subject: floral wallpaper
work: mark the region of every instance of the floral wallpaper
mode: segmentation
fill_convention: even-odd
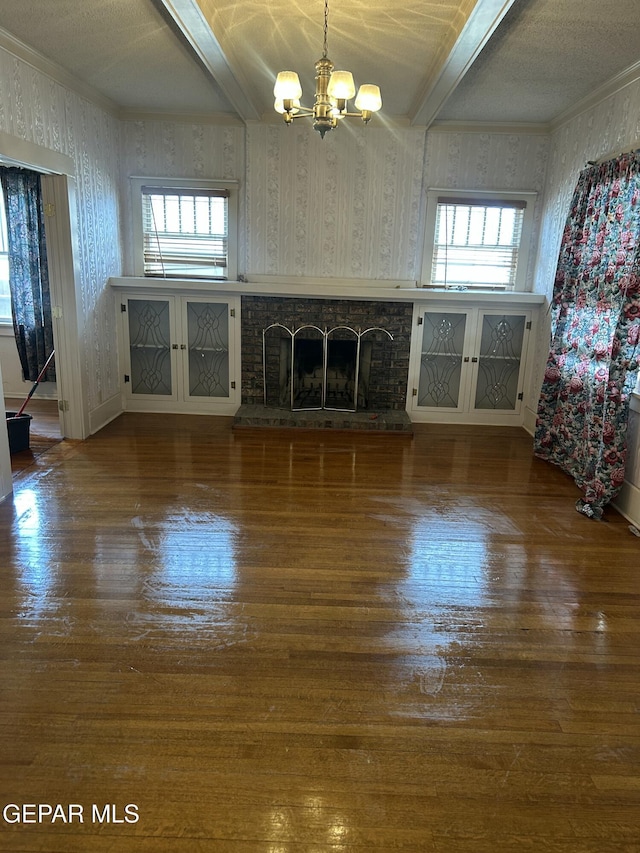
[[[424,131],[411,130],[393,131],[372,126],[344,125],[323,139],[306,123],[289,127],[282,125],[258,125],[248,128],[247,159],[247,270],[249,274],[415,280],[424,151]]]
[[[548,137],[538,134],[427,133],[423,130],[347,125],[322,139],[309,125],[253,124],[247,127],[181,124],[173,122],[137,121],[123,122],[121,174],[125,187],[128,176],[204,177],[239,180],[240,199],[240,272],[246,275],[271,275],[415,281],[420,275],[423,234],[423,205],[427,185],[542,190],[548,145]],[[125,272],[134,268],[125,227]],[[130,217],[129,199],[124,191],[125,217]]]
[[[458,131],[436,126],[428,134],[426,177],[431,188],[445,188],[522,190],[542,192],[544,186],[548,159],[549,139],[546,133],[524,132],[470,132]]]
[[[532,287],[536,259],[535,252],[542,211],[542,205],[549,150],[549,138],[547,134],[530,131],[521,133],[509,132],[482,132],[458,131],[435,127],[428,135],[425,169],[425,189],[447,189],[532,191],[538,193],[534,215],[534,229],[527,266],[527,286]]]
[[[307,125],[250,126],[247,147],[247,271],[252,274],[412,280],[419,279],[423,239],[425,193],[429,187],[543,190],[549,138],[542,134],[471,133],[441,130],[427,133],[420,129],[346,125],[323,139]]]
[[[134,268],[131,240],[131,204],[128,178],[133,177],[206,178],[238,181],[241,202],[239,214],[240,254],[239,271],[244,272],[246,240],[242,237],[246,231],[243,200],[246,193],[244,177],[245,163],[245,128],[238,125],[195,124],[166,121],[123,121],[121,125],[121,155],[119,178],[122,188],[123,213],[124,275],[132,275]]]

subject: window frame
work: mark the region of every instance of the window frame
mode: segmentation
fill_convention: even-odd
[[[162,276],[146,274],[144,268],[144,244],[142,187],[154,187],[188,191],[192,194],[194,189],[213,190],[228,190],[227,205],[227,222],[228,226],[227,241],[227,277],[212,276],[194,278],[166,275],[167,279],[181,280],[237,281],[238,271],[238,192],[239,182],[234,180],[221,180],[188,178],[166,178],[131,176],[130,181],[131,192],[134,275],[151,279],[166,278]]]
[[[515,280],[513,288],[488,287],[483,285],[467,287],[463,292],[471,294],[481,292],[503,293],[522,292],[530,290],[527,279],[529,254],[533,232],[535,206],[538,194],[534,191],[499,191],[429,188],[427,192],[425,223],[425,232],[420,287],[446,292],[452,292],[458,290],[457,286],[446,288],[431,283],[436,235],[436,222],[439,199],[452,199],[462,205],[466,204],[479,205],[484,199],[493,206],[499,206],[500,201],[505,202],[505,207],[511,206],[515,203],[523,204],[524,208],[520,241],[518,251]]]

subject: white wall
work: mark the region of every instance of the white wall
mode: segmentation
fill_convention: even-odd
[[[108,276],[121,273],[119,222],[118,165],[119,143],[119,123],[110,113],[35,67],[30,53],[3,36],[0,40],[0,152],[26,165],[36,166],[60,155],[74,166],[69,173],[75,177],[75,209],[71,212],[77,228],[77,255],[74,259],[78,306],[77,326],[82,340],[83,361],[79,370],[89,410],[101,413],[104,408],[119,404],[120,396],[117,356],[114,298],[107,286]],[[7,447],[3,439],[0,443],[0,499],[11,492],[11,465]],[[12,377],[13,366],[7,364],[7,373]],[[8,386],[12,389],[13,377]]]
[[[20,362],[12,327],[0,326],[0,365],[2,370],[4,397],[15,397],[26,396],[31,386],[23,380]]]
[[[22,371],[12,327],[0,327],[0,365],[2,369],[3,386],[5,398],[11,398],[24,399],[31,390],[33,383],[22,378]],[[57,400],[57,382],[44,381],[39,384],[36,394],[39,399]]]
[[[33,151],[33,146],[65,155],[73,161],[77,192],[76,218],[79,230],[77,272],[80,288],[80,324],[86,356],[82,374],[91,411],[115,395],[120,397],[115,342],[115,314],[113,297],[107,286],[107,277],[121,273],[121,254],[119,224],[119,188],[118,184],[119,122],[106,111],[50,77],[11,51],[11,45],[0,43],[0,130],[15,142],[13,156],[23,141],[27,152]]]
[[[640,147],[640,79],[629,83],[566,122],[552,134],[534,289],[550,298],[553,291],[553,283],[562,232],[575,186],[580,172],[590,160],[598,160]],[[640,526],[640,399],[635,399],[630,417],[629,454],[625,487],[617,505],[633,523]],[[536,391],[540,389],[549,343],[549,322],[541,326],[537,343],[536,362],[539,370],[533,380]]]
[[[307,123],[262,125],[254,124],[247,128],[151,121],[123,122],[122,170],[126,219],[124,234],[126,275],[134,271],[129,236],[130,209],[126,181],[128,176],[208,177],[240,180],[240,272],[248,276],[269,275],[412,281],[419,279],[423,241],[425,192],[428,187],[534,190],[542,194],[548,153],[548,136],[534,133],[481,133],[442,130],[432,131],[346,123],[323,139]],[[529,275],[532,282],[534,255],[532,250]]]
[[[8,430],[0,430],[0,501],[12,493],[12,475],[9,448]],[[1,365],[0,366],[0,393],[3,393],[3,381]]]
[[[444,189],[532,191],[538,193],[534,215],[534,227],[527,264],[527,289],[533,289],[538,236],[543,206],[543,195],[548,161],[549,139],[547,134],[530,131],[517,133],[511,130],[489,132],[449,130],[444,126],[428,132],[428,144],[425,168],[425,187]]]
[[[246,231],[244,218],[246,185],[245,174],[245,127],[237,125],[196,124],[166,121],[124,121],[121,125],[121,153],[118,177],[121,189],[122,211],[122,230],[124,250],[123,275],[134,275],[134,266],[131,239],[132,229],[129,177],[209,178],[239,181],[240,195],[240,236]],[[246,241],[242,240],[240,249],[241,255],[240,272],[245,272],[244,259]]]
[[[247,139],[247,274],[398,280],[416,280],[425,131],[385,129],[372,123],[369,127],[344,123],[333,133],[322,138],[306,123],[289,127],[282,124],[250,127]]]

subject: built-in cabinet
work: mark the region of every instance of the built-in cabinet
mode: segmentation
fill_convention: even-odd
[[[163,293],[123,292],[118,295],[121,324],[121,355],[124,408],[130,411],[167,411],[232,415],[240,403],[239,379],[239,324],[240,302],[238,297],[167,295]]]
[[[335,288],[315,286],[303,293],[303,285],[211,282],[205,285],[184,280],[152,280],[124,278],[110,280],[116,292],[120,329],[120,355],[123,409],[131,411],[170,412],[235,415],[241,403],[241,295],[303,299],[323,298],[362,301],[361,293],[373,303],[407,301],[413,304],[410,361],[391,365],[406,390],[407,409],[412,422],[429,422],[531,426],[531,401],[523,398],[531,386],[535,328],[543,297],[532,293],[496,293],[440,292],[415,288]],[[263,350],[255,354],[256,321],[261,335],[273,318],[256,319],[255,308],[248,304],[245,318],[247,341],[245,373],[260,376]],[[400,370],[406,365],[406,386]]]
[[[412,419],[420,421],[508,424],[521,423],[528,347],[532,324],[531,311],[480,307],[466,308],[445,304],[417,305],[415,313],[414,342],[410,386],[410,410]]]

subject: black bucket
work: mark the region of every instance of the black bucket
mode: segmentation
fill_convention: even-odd
[[[14,454],[29,449],[29,444],[30,438],[29,433],[32,416],[24,413],[18,416],[16,412],[12,412],[6,411],[6,420],[8,433],[10,454]]]

